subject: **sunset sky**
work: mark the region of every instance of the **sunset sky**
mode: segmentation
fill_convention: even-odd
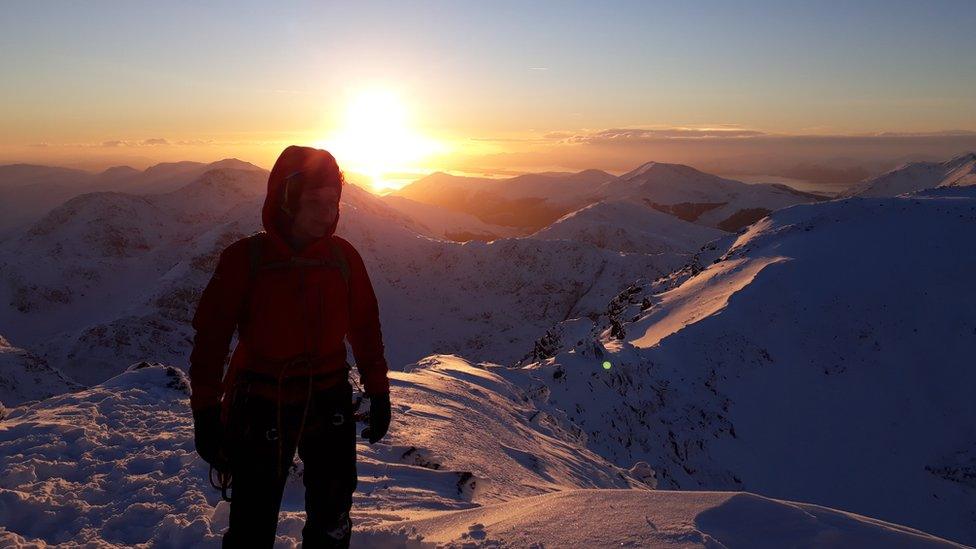
[[[787,155],[794,163],[834,157],[879,161],[911,154],[945,156],[976,147],[976,8],[973,0],[909,2],[888,0],[851,2],[361,2],[7,2],[0,23],[0,164],[23,161],[98,169],[119,163],[142,167],[161,161],[239,158],[267,167],[287,143],[328,146],[347,168],[371,174],[388,186],[433,169],[502,174],[534,170],[600,168],[620,172],[648,160],[684,161],[727,170],[762,173],[755,159]]]

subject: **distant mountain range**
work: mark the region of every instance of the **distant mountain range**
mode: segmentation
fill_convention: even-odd
[[[684,165],[649,162],[619,177],[597,170],[588,170],[576,173],[551,173],[531,174],[505,179],[468,178],[436,173],[421,179],[394,193],[418,201],[473,215],[488,223],[519,228],[529,232],[543,228],[566,214],[588,205],[606,200],[632,200],[685,220],[729,231],[736,231],[776,209],[795,204],[823,200],[822,196],[801,192],[783,185],[765,184],[748,184],[707,174]]]
[[[212,163],[188,162],[162,163],[142,171],[126,166],[115,167],[96,173],[64,168],[19,164],[0,166],[0,241],[17,229],[38,219],[53,208],[70,198],[86,193],[102,191],[113,191],[140,194],[162,193],[171,191],[183,186],[210,170],[224,168],[267,173],[259,167],[236,159],[227,159]]]

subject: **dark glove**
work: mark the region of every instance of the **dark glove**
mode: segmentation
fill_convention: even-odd
[[[194,422],[194,440],[196,449],[201,458],[219,471],[224,471],[227,467],[227,461],[222,448],[223,429],[220,419],[221,410],[218,406],[193,412]]]
[[[370,395],[369,426],[362,431],[361,436],[369,441],[370,445],[376,443],[386,435],[391,421],[391,407],[389,393]]]

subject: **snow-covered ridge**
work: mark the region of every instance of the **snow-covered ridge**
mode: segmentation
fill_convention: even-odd
[[[855,186],[848,192],[846,196],[877,197],[888,197],[940,187],[962,187],[976,185],[976,153],[967,153],[943,162],[915,162],[906,164],[884,174],[867,180]]]
[[[657,472],[660,486],[678,489],[750,490],[773,497],[815,502],[911,526],[965,543],[976,542],[976,500],[973,496],[976,455],[976,402],[970,397],[976,373],[970,366],[970,350],[976,347],[976,299],[966,274],[976,269],[971,236],[976,233],[976,194],[957,191],[953,197],[855,199],[792,207],[775,213],[755,225],[722,250],[702,252],[703,268],[689,269],[675,288],[669,278],[633,287],[616,298],[601,323],[588,330],[572,321],[537,348],[540,361],[525,371],[539,387],[540,398],[587,433],[587,446],[620,465],[643,459]]]

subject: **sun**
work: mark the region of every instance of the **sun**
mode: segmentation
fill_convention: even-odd
[[[371,178],[374,190],[382,191],[398,187],[396,174],[408,173],[420,169],[423,160],[433,154],[443,150],[443,146],[435,140],[425,136],[412,127],[411,112],[399,95],[388,89],[372,89],[356,93],[347,104],[339,127],[331,136],[317,145],[323,146],[333,153],[344,170],[365,175]]]

